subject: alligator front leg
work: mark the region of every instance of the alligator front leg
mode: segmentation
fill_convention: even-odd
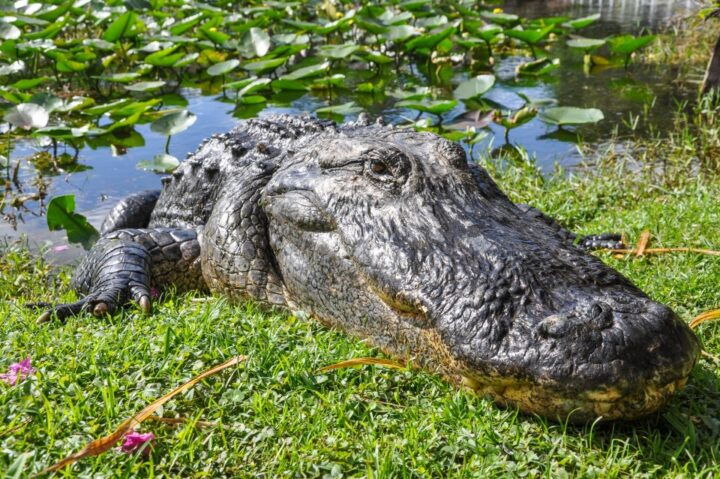
[[[150,288],[172,285],[181,290],[204,288],[200,264],[200,246],[196,231],[191,229],[153,228],[148,229],[122,229],[106,234],[97,242],[78,268],[72,280],[74,288],[84,296],[78,302],[58,305],[38,304],[34,306],[49,308],[39,317],[38,322],[48,321],[54,313],[60,320],[90,310],[96,317],[113,311],[133,300],[146,314],[151,312]]]
[[[578,237],[576,234],[560,225],[557,221],[536,208],[526,204],[515,204],[526,216],[536,219],[556,231],[556,233],[568,242],[588,251],[599,249],[622,249],[626,246],[623,244],[621,234],[615,233],[605,233]]]

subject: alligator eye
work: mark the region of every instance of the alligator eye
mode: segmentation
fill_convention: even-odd
[[[383,175],[390,174],[390,173],[387,167],[384,162],[376,160],[372,160],[370,167],[372,172],[377,175]]]

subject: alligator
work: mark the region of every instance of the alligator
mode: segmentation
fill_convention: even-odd
[[[386,353],[437,373],[504,406],[551,418],[575,421],[634,419],[656,411],[685,384],[700,352],[699,340],[671,309],[654,301],[623,276],[587,251],[595,247],[618,247],[619,236],[609,234],[579,238],[535,208],[512,203],[483,168],[469,161],[463,146],[434,134],[370,121],[366,115],[343,125],[306,116],[275,115],[246,121],[229,132],[206,139],[171,175],[162,178],[161,191],[145,191],[129,196],[112,209],[102,225],[100,238],[75,271],[73,283],[82,298],[71,304],[47,305],[39,321],[90,312],[99,317],[131,303],[151,313],[151,288],[200,289],[239,300],[252,300],[266,307],[305,312],[322,323],[362,339]]]

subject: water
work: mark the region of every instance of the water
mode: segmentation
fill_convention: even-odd
[[[582,56],[564,47],[559,41],[553,48],[552,55],[561,59],[563,67],[544,80],[517,80],[513,75],[515,64],[528,59],[504,58],[495,69],[498,82],[487,98],[507,108],[520,108],[524,102],[514,92],[521,92],[535,99],[554,98],[563,106],[596,107],[604,111],[606,119],[598,125],[578,129],[585,143],[601,142],[616,133],[630,135],[634,119],[642,113],[643,119],[634,134],[649,134],[664,128],[678,101],[692,92],[679,92],[671,82],[672,74],[650,66],[632,65],[629,71],[613,69],[586,76],[582,71]],[[137,161],[148,160],[163,150],[165,138],[150,131],[146,124],[136,128],[145,138],[146,146],[130,149],[124,154],[113,157],[109,148],[82,149],[79,162],[89,168],[84,171],[53,177],[48,186],[47,198],[65,194],[75,194],[77,211],[84,215],[98,228],[104,216],[120,198],[132,192],[159,187],[159,175],[135,168]],[[601,20],[582,32],[586,37],[602,37],[618,33],[637,33],[646,29],[654,30],[680,18],[697,7],[692,0],[603,0],[511,0],[504,3],[504,10],[528,18],[563,15],[580,18],[597,12],[602,14]],[[216,96],[202,96],[195,89],[182,92],[189,101],[187,108],[199,117],[194,126],[171,140],[171,153],[181,159],[209,135],[231,129],[238,121],[233,115],[234,105],[223,102]],[[569,167],[583,160],[571,134],[559,134],[555,128],[535,119],[510,133],[510,141],[526,148],[543,169],[550,170],[556,162]],[[64,232],[48,232],[41,206],[29,202],[30,211],[20,212],[16,227],[0,220],[0,238],[15,238],[27,234],[31,245],[49,247],[51,258],[60,263],[71,261],[83,251],[68,244]],[[389,97],[367,98],[346,93],[335,101],[354,100],[375,115],[382,114],[389,121],[401,121],[413,113],[393,108]],[[304,95],[282,107],[270,106],[261,113],[276,112],[300,113],[324,104],[325,98],[320,93]],[[483,151],[504,144],[503,128],[491,125],[494,135],[475,147]],[[27,157],[39,148],[24,142],[14,149],[13,158]],[[19,178],[27,186],[36,175],[35,170],[24,162]],[[463,113],[460,107],[449,115]],[[364,73],[347,71],[348,76]]]

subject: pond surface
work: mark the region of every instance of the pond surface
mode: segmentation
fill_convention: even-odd
[[[541,80],[520,80],[514,76],[515,66],[528,58],[511,57],[500,59],[494,71],[498,83],[485,97],[507,109],[521,108],[524,102],[516,93],[520,92],[534,99],[555,99],[561,106],[596,107],[604,112],[605,120],[596,125],[577,129],[584,143],[598,143],[615,135],[624,136],[661,132],[683,97],[690,97],[692,92],[679,92],[671,82],[672,74],[651,66],[633,63],[629,69],[615,68],[587,75],[583,73],[582,56],[558,42],[551,47],[551,54],[560,59],[563,67]],[[114,156],[110,148],[82,149],[78,160],[87,170],[54,176],[48,184],[47,198],[74,193],[76,200],[76,211],[86,216],[98,228],[106,213],[122,197],[132,192],[159,188],[159,175],[135,168],[138,161],[149,160],[164,149],[165,137],[150,131],[149,125],[139,125],[136,130],[145,137],[145,145]],[[600,21],[582,32],[585,37],[602,37],[619,33],[637,33],[645,29],[655,30],[698,7],[692,1],[604,0],[583,1],[565,0],[546,1],[534,0],[512,0],[504,4],[503,11],[531,18],[560,15],[580,17],[599,12],[602,16]],[[251,116],[254,111],[236,112],[234,103],[227,103],[218,95],[202,96],[198,90],[189,89],[182,91],[188,102],[187,109],[198,116],[197,122],[182,134],[172,138],[169,152],[181,159],[209,135],[231,129],[239,120],[235,116]],[[524,147],[543,169],[550,170],[556,162],[567,167],[575,165],[583,159],[572,135],[558,134],[557,129],[536,119],[510,132],[510,142]],[[49,232],[40,205],[29,201],[27,211],[18,213],[16,225],[0,221],[0,237],[11,238],[27,235],[32,246],[48,246],[55,261],[62,263],[76,258],[83,250],[67,243],[65,231]],[[388,122],[403,122],[416,116],[415,112],[394,107],[392,99],[383,95],[354,94],[347,90],[341,90],[338,98],[333,99],[334,104],[353,100],[373,115],[383,115]],[[275,112],[301,113],[328,104],[324,93],[311,92],[298,98],[270,102],[260,115]],[[474,147],[475,152],[487,152],[504,144],[504,130],[493,123],[490,127],[493,134]],[[11,158],[26,158],[43,147],[29,142],[16,144]],[[30,186],[38,173],[24,161],[19,174],[21,184]],[[464,112],[460,106],[445,116],[451,118]],[[362,73],[347,71],[348,76]]]

